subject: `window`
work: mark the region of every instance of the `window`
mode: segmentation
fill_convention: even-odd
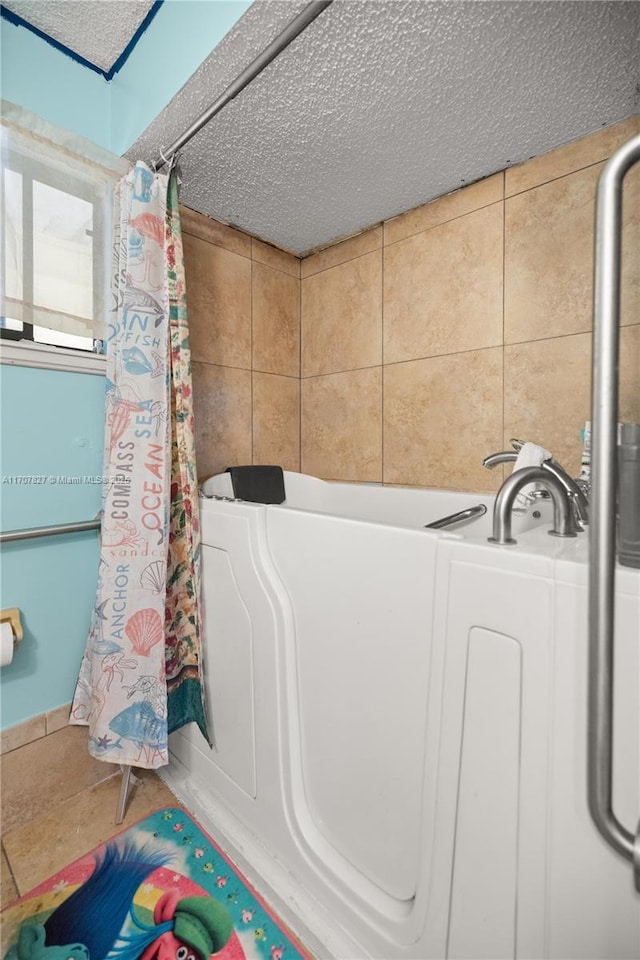
[[[2,308],[0,318],[0,337],[13,340],[27,340],[69,348],[100,352],[104,333],[108,267],[108,238],[111,190],[116,174],[90,162],[66,148],[59,147],[45,139],[11,126],[3,129],[1,198],[2,206],[2,233],[0,251],[2,275]]]

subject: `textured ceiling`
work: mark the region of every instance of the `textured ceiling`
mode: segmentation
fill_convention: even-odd
[[[293,252],[303,253],[623,118],[640,110],[640,1],[560,0],[553,2],[500,0],[337,0],[183,150],[181,162],[184,178],[182,200],[187,206],[241,228]],[[128,157],[152,160],[200,114],[307,3],[300,0],[257,0],[128,152]],[[105,71],[116,61],[153,4],[150,0],[8,0],[4,6]]]
[[[474,2],[411,0],[337,0],[183,150],[181,162],[184,177],[182,200],[189,207],[239,227],[293,252],[302,253],[360,229],[637,112],[640,86],[640,2]],[[129,158],[156,159],[159,148],[170,144],[306,4],[279,0],[257,0],[129,151]]]
[[[183,200],[186,205],[299,254],[351,233],[637,112],[640,107],[640,1],[560,0],[553,2],[497,0],[337,0],[182,151]],[[306,4],[306,0],[257,0],[128,152],[128,157],[151,161],[201,113]],[[106,72],[117,60],[153,4],[149,0],[6,0],[4,6]]]
[[[109,70],[127,46],[153,4],[153,0],[45,0],[3,0],[3,5],[33,26],[105,72]]]

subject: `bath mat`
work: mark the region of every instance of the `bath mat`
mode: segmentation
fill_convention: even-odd
[[[206,960],[214,953],[217,960],[312,960],[214,842],[186,812],[178,808],[162,808],[58,872],[2,911],[2,951],[7,960],[104,960]]]

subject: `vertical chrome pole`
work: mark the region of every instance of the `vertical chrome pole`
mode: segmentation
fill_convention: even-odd
[[[591,815],[600,833],[615,850],[632,861],[639,862],[638,839],[618,822],[612,808],[613,665],[615,579],[619,324],[622,214],[622,181],[629,168],[640,159],[640,136],[636,136],[615,153],[604,168],[598,184],[596,218],[592,398],[592,497],[590,535],[589,592],[588,776],[588,798]]]

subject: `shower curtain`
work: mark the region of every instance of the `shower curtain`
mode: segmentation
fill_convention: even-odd
[[[116,763],[152,768],[168,763],[167,734],[194,720],[208,741],[201,676],[200,567],[198,502],[185,285],[175,170],[168,175],[154,174],[140,162],[117,186],[114,199],[114,236],[112,262],[112,310],[107,339],[107,387],[101,545],[96,599],[90,632],[77,684],[69,723],[89,725],[89,751],[94,757]]]

